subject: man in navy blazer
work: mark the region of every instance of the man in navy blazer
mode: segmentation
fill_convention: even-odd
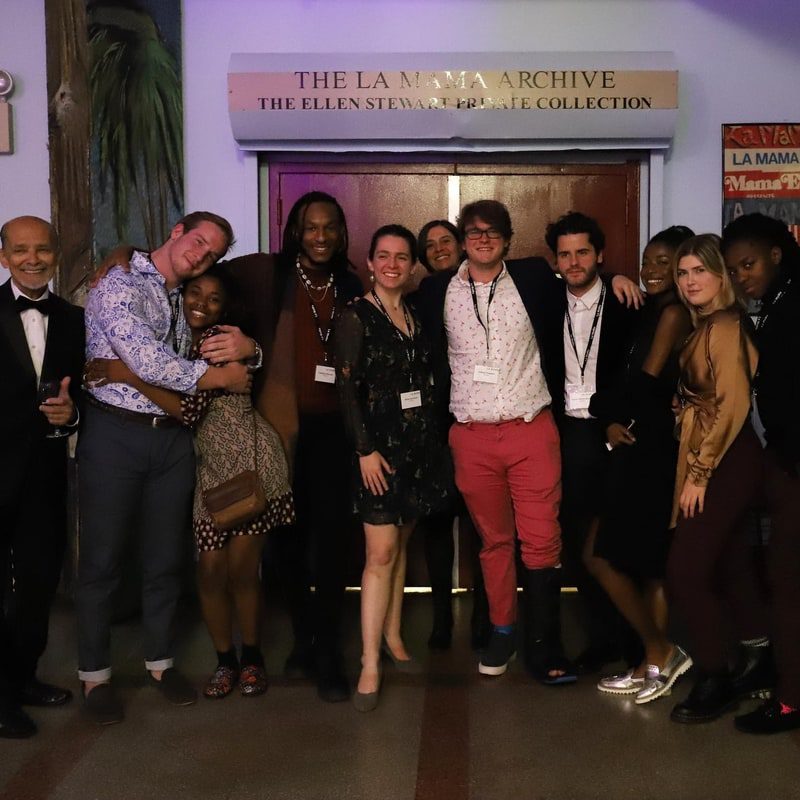
[[[569,212],[547,227],[545,239],[554,256],[557,271],[563,280],[559,310],[559,334],[554,337],[554,346],[560,350],[557,359],[561,414],[557,416],[561,440],[562,486],[561,522],[564,566],[578,586],[588,646],[575,661],[578,673],[590,673],[619,658],[626,643],[620,640],[627,627],[603,590],[585,568],[582,556],[592,521],[599,513],[604,486],[603,480],[608,454],[604,425],[588,413],[589,399],[595,392],[608,389],[618,377],[629,349],[635,314],[608,289],[609,281],[600,280],[604,258],[605,236],[597,221],[579,212]]]
[[[0,262],[12,275],[0,288],[0,373],[4,379],[0,401],[0,738],[23,738],[35,734],[36,725],[20,706],[58,706],[70,700],[70,691],[40,682],[36,677],[37,663],[47,644],[49,610],[58,584],[66,540],[67,437],[48,438],[55,426],[67,433],[75,428],[79,415],[76,403],[84,360],[84,324],[82,311],[47,290],[58,264],[58,238],[52,226],[43,219],[27,216],[10,220],[0,230]],[[40,380],[57,380],[58,394],[41,404],[37,396]]]

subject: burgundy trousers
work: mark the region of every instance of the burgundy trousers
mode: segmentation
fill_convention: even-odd
[[[691,518],[679,518],[667,565],[668,590],[672,603],[689,633],[691,654],[699,668],[710,673],[722,671],[727,667],[732,641],[760,638],[767,634],[766,611],[763,595],[759,588],[752,548],[744,521],[747,513],[757,502],[762,461],[761,446],[748,421],[722,458],[707,487],[704,511]]]

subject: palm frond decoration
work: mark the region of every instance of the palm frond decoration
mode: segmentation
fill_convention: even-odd
[[[182,94],[175,61],[167,49],[151,16],[133,3],[122,0],[98,0],[87,7],[91,67],[90,74],[94,135],[98,142],[100,188],[104,196],[109,189],[113,197],[115,227],[120,240],[127,241],[127,224],[134,202],[141,216],[148,245],[153,249],[168,235],[168,212],[170,204],[181,208],[183,177],[182,142]]]

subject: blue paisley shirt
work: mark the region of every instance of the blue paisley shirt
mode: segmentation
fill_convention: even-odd
[[[189,361],[187,357],[191,343],[191,335],[185,320],[180,289],[167,290],[164,279],[146,253],[133,251],[129,273],[115,266],[88,295],[85,311],[87,360],[94,358],[120,358],[139,377],[147,383],[190,394],[209,366],[203,360]],[[88,390],[100,401],[129,410],[151,414],[164,414],[161,408],[127,384],[113,383]]]

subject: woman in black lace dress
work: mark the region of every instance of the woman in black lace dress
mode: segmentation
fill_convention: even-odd
[[[643,641],[645,660],[625,673],[604,678],[598,684],[599,691],[622,695],[636,695],[636,703],[649,702],[667,691],[678,677],[691,666],[691,659],[666,637],[667,611],[664,584],[677,453],[671,404],[679,378],[678,354],[691,329],[689,314],[678,298],[672,275],[672,259],[679,245],[694,234],[684,226],[674,226],[653,236],[643,253],[641,277],[649,299],[639,315],[625,370],[611,391],[593,395],[589,411],[605,423],[608,445],[613,449],[607,481],[607,503],[600,516],[598,528],[586,556],[586,565]]]
[[[406,544],[416,521],[445,504],[449,494],[447,452],[438,429],[429,353],[420,332],[418,321],[403,299],[416,262],[416,241],[412,233],[398,224],[381,227],[372,237],[368,262],[373,289],[347,308],[337,322],[335,343],[337,384],[347,429],[354,448],[354,492],[356,508],[362,519],[366,541],[366,562],[362,578],[361,609],[363,649],[362,669],[354,701],[358,710],[371,710],[376,706],[380,681],[379,662],[381,643],[397,667],[410,672],[415,666],[401,639],[401,612],[406,564]]]

